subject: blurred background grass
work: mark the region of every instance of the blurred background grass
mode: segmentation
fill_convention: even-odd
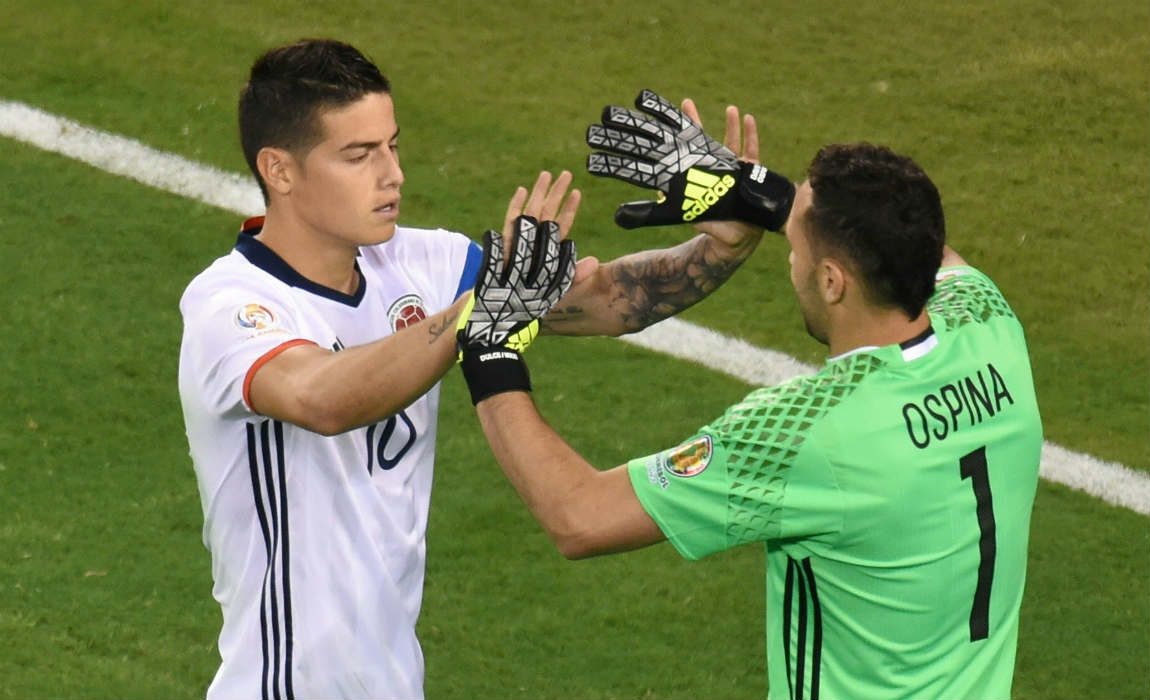
[[[576,229],[581,252],[603,258],[682,240],[684,230],[619,231],[610,221],[616,203],[641,196],[631,187],[585,175],[582,133],[605,103],[628,104],[641,87],[697,100],[706,126],[716,127],[730,102],[758,117],[765,163],[796,178],[822,143],[865,139],[915,156],[942,190],[952,245],[997,281],[1026,325],[1048,440],[1144,471],[1150,467],[1150,208],[1150,7],[1128,0],[1093,7],[1069,2],[801,4],[585,2],[260,3],[16,2],[0,3],[0,99],[14,99],[226,169],[244,172],[235,134],[234,100],[253,58],[270,46],[305,36],[336,36],[371,54],[392,80],[401,124],[406,223],[476,233],[496,223],[512,190],[542,169],[570,168],[587,196]],[[0,138],[0,665],[0,697],[201,696],[218,662],[214,644],[219,625],[175,385],[179,293],[192,275],[232,245],[238,218]],[[747,548],[687,565],[666,545],[623,557],[568,564],[555,554],[493,465],[456,375],[446,379],[422,634],[427,657],[429,697],[756,697],[765,694],[761,551]],[[1150,537],[1145,518],[1046,483],[1040,487],[1015,692],[1018,697],[1147,697],[1150,674]],[[538,403],[563,434],[602,468],[674,444],[749,389],[717,374],[604,339],[551,339],[532,351]],[[804,335],[785,273],[786,244],[769,238],[732,282],[683,317],[817,364],[824,350]]]

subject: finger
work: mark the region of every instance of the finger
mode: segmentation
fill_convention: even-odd
[[[665,99],[653,91],[643,89],[635,100],[636,107],[677,130],[682,130],[691,126],[690,121],[686,115]]]
[[[657,142],[670,141],[674,137],[663,124],[643,114],[623,108],[614,106],[606,106],[602,112],[601,121],[603,125],[609,127],[613,126],[643,134]]]
[[[726,128],[724,143],[725,146],[737,155],[742,154],[742,133],[741,135],[739,112],[736,106],[731,105],[726,108],[725,116]]]
[[[542,171],[537,178],[522,213],[527,216],[530,216],[538,220],[546,199],[546,195],[552,181],[552,176],[550,172],[546,171]]]
[[[643,187],[655,189],[659,187],[660,181],[654,167],[651,163],[626,156],[602,153],[590,153],[587,159],[587,169],[590,174],[598,176],[611,177]]]
[[[743,118],[744,146],[743,151],[741,156],[743,160],[758,163],[760,155],[758,134],[756,121],[752,115],[748,113]]]
[[[552,276],[551,283],[544,292],[544,298],[548,308],[554,305],[570,288],[575,277],[577,253],[574,242],[568,240],[561,243],[556,262],[555,272]]]
[[[527,189],[519,185],[510,201],[506,212],[502,232],[503,243],[505,249],[511,249],[513,230],[513,223],[517,216],[522,212],[524,204],[527,198]]]
[[[566,238],[573,225],[576,214],[581,201],[582,194],[580,190],[576,189],[571,191],[555,219],[560,228],[560,236],[561,240]]]
[[[593,275],[600,265],[599,260],[593,256],[589,256],[580,259],[577,261],[573,279],[573,285],[576,285],[589,278]]]
[[[484,271],[484,282],[488,284],[495,283],[502,279],[506,263],[504,259],[504,251],[509,249],[504,243],[507,237],[499,234],[492,230],[487,230],[484,235],[483,263],[481,267]]]
[[[571,172],[567,170],[563,170],[550,187],[548,191],[541,211],[539,217],[540,220],[553,220],[573,179]]]
[[[525,284],[529,287],[539,287],[541,282],[545,285],[554,275],[557,268],[558,258],[561,242],[561,234],[557,222],[550,220],[544,220],[539,223],[531,251],[531,262],[530,267],[524,279]]]
[[[538,224],[536,220],[525,215],[516,218],[513,224],[512,244],[505,251],[505,263],[501,279],[505,285],[513,286],[518,285],[525,272],[532,270],[538,257],[536,249],[536,243],[538,235]]]
[[[587,144],[593,148],[625,154],[642,155],[649,155],[651,151],[655,150],[661,142],[657,142],[643,135],[627,130],[594,124],[588,127],[586,138]]]
[[[683,112],[698,126],[702,127],[701,119],[700,119],[697,108],[692,99],[686,98],[681,102]]]

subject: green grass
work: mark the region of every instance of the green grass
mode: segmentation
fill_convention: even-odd
[[[403,136],[405,221],[476,233],[497,223],[511,190],[543,168],[570,168],[587,197],[575,231],[581,252],[606,257],[683,239],[680,229],[623,232],[610,223],[613,207],[637,191],[584,174],[582,132],[605,103],[627,104],[641,86],[696,100],[711,127],[731,101],[759,117],[765,163],[797,178],[819,144],[867,139],[910,153],[931,173],[943,194],[952,244],[999,283],[1026,325],[1048,440],[1150,471],[1150,6],[1129,0],[1096,6],[1068,2],[870,3],[849,6],[827,0],[796,5],[498,2],[191,4],[51,1],[0,3],[0,99],[16,99],[229,170],[244,171],[235,136],[234,99],[252,59],[270,45],[304,36],[338,35],[371,53],[393,81]],[[218,661],[214,645],[219,623],[175,385],[180,323],[176,303],[186,281],[232,243],[238,218],[0,138],[0,697],[189,697],[202,695]],[[556,555],[489,457],[457,375],[445,380],[422,633],[429,697],[761,697],[765,692],[762,553],[751,546],[689,565],[665,545],[625,556],[570,564]],[[1015,690],[1017,697],[1146,697],[1150,692],[1150,533],[1146,518],[1044,482],[1036,504]],[[538,401],[547,418],[597,465],[607,467],[675,443],[748,390],[732,379],[608,340],[551,338],[531,351]],[[770,238],[727,286],[683,317],[817,363],[823,349],[804,335],[786,276],[786,245]]]

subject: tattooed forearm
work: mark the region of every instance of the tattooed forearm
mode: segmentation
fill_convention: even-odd
[[[693,305],[715,290],[732,275],[742,261],[708,255],[707,239],[702,239],[701,243],[652,254],[636,256],[615,269],[610,307],[619,314],[627,330],[637,330],[675,314]]]
[[[541,321],[543,332],[572,335],[618,335],[637,331],[690,307],[722,285],[754,250],[760,236],[745,236],[732,244],[705,233],[672,248],[633,253],[596,267],[592,267]]]

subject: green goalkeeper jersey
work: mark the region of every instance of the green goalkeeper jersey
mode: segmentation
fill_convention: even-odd
[[[972,267],[944,268],[928,307],[932,329],[901,345],[859,349],[830,361],[817,374],[755,391],[679,446],[629,463],[629,476],[641,503],[681,554],[691,560],[749,542],[765,542],[767,565],[767,650],[769,698],[1008,698],[1011,689],[1027,554],[1030,516],[1037,483],[1042,433],[1025,339],[1018,320],[992,281]]]

